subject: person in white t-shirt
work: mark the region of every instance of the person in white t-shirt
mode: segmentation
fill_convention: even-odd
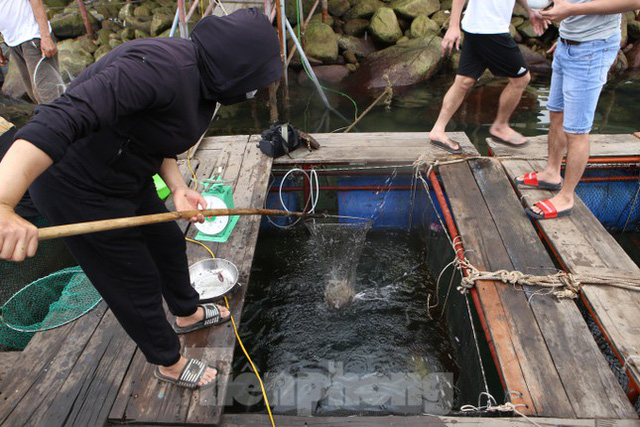
[[[10,57],[16,64],[23,80],[29,97],[38,104],[51,102],[60,95],[60,88],[58,82],[61,81],[58,70],[57,46],[51,33],[51,29],[42,0],[0,0],[0,32],[10,49]],[[9,61],[0,51],[0,66],[4,65]],[[33,76],[38,68],[38,76]]]
[[[520,100],[524,89],[530,80],[529,69],[516,43],[509,33],[509,25],[516,0],[469,0],[462,24],[464,38],[459,65],[454,83],[445,96],[439,116],[429,135],[431,143],[452,153],[461,153],[460,145],[448,137],[445,132],[446,126],[463,101],[464,97],[487,68],[495,75],[509,78],[509,82],[501,94],[496,118],[489,130],[493,141],[513,146],[522,146],[529,141],[509,126],[509,119]],[[449,27],[442,42],[442,49],[444,54],[451,52],[454,47],[460,50],[461,37],[460,20],[466,0],[453,0]],[[526,8],[535,31],[539,36],[546,30],[548,23],[538,12],[531,9],[526,0],[517,0]]]

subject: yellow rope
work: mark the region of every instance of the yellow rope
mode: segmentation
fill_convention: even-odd
[[[262,393],[271,423],[272,427],[275,427],[275,423],[271,409],[269,400],[262,380],[254,363],[244,345],[239,335],[236,322],[234,318],[231,314],[230,305],[226,296],[224,296],[225,304],[230,313],[230,317],[236,338],[245,356],[249,362],[252,368],[254,373],[258,380],[261,388]],[[185,241],[199,245],[205,249],[210,254],[211,258],[216,259],[215,255],[209,247],[202,243],[193,239],[185,237]],[[191,149],[188,150],[187,157],[187,163],[197,189],[197,182],[195,172],[192,167],[190,162],[191,156]]]

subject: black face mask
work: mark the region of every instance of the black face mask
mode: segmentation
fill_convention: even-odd
[[[205,98],[217,101],[224,105],[231,105],[248,99],[247,94],[256,89],[263,88],[281,78],[283,71],[283,67],[280,57],[280,47],[276,31],[265,15],[256,9],[242,9],[224,17],[209,16],[202,19],[194,28],[190,38],[195,45],[202,82],[203,94]]]

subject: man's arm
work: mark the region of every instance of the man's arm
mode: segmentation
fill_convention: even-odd
[[[57,47],[51,36],[49,28],[49,24],[47,16],[42,0],[30,0],[31,7],[39,27],[40,33],[41,43],[40,45],[43,55],[47,57],[54,57],[57,53]]]
[[[565,0],[554,0],[554,6],[550,9],[546,11],[542,11],[541,15],[547,19],[555,21],[560,21],[570,16],[583,15],[603,15],[619,13],[640,8],[640,0],[594,0],[589,2],[573,4],[569,3]]]
[[[525,9],[533,26],[534,31],[539,37],[545,32],[549,25],[550,21],[546,19],[536,10],[531,9],[528,4],[528,0],[517,0]]]
[[[455,44],[456,49],[460,50],[460,42],[461,32],[460,27],[462,11],[467,0],[453,0],[451,14],[449,21],[449,27],[442,41],[442,47],[443,55],[453,50]]]

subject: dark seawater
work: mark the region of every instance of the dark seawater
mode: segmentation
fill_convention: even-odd
[[[303,396],[301,404],[274,397],[271,403],[276,413],[300,413],[306,405],[310,415],[337,414],[341,415],[371,413],[448,413],[452,402],[431,403],[438,390],[453,397],[452,384],[442,374],[449,374],[451,382],[457,370],[446,324],[437,317],[432,321],[427,309],[427,299],[435,290],[435,285],[425,262],[425,247],[417,237],[401,232],[371,230],[367,237],[357,270],[355,285],[356,299],[340,310],[327,307],[324,296],[326,266],[304,225],[289,231],[262,231],[256,252],[240,330],[241,336],[259,370],[265,374],[267,387],[274,395],[283,395],[295,387],[291,381],[285,383],[268,379],[275,373],[284,374],[289,378],[317,378],[318,388],[306,402]],[[238,348],[233,372],[247,372],[249,368],[245,358]],[[429,390],[424,397],[416,390],[415,381],[429,382]],[[236,403],[236,411],[263,410],[262,404],[247,408]],[[369,390],[362,382],[369,380],[375,383]],[[422,398],[430,400],[422,405]],[[409,402],[404,394],[408,390]]]
[[[367,132],[406,132],[429,131],[437,117],[443,96],[453,80],[453,76],[441,75],[423,84],[395,89],[390,109],[386,109],[384,105],[377,106],[363,118],[354,131]],[[593,133],[630,133],[640,130],[637,119],[640,115],[640,73],[620,75],[606,85],[600,98],[593,127]],[[465,132],[481,152],[486,152],[485,139],[488,135],[488,129],[497,112],[497,100],[506,82],[503,78],[477,83],[446,130]],[[284,107],[282,100],[282,91],[279,91],[280,117],[308,132],[330,132],[348,125],[343,119],[333,114],[326,114],[313,88],[291,82],[288,107]],[[546,108],[549,91],[550,77],[536,77],[526,90],[511,120],[512,127],[527,136],[547,134],[550,118]],[[210,128],[210,135],[242,134],[257,133],[269,126],[269,114],[266,105],[266,93],[262,93],[256,101],[226,108],[221,111],[221,117]],[[354,107],[350,101],[334,93],[327,93],[331,103],[345,118],[354,119]],[[338,88],[351,95],[357,103],[361,113],[380,93],[364,93],[356,88]]]

